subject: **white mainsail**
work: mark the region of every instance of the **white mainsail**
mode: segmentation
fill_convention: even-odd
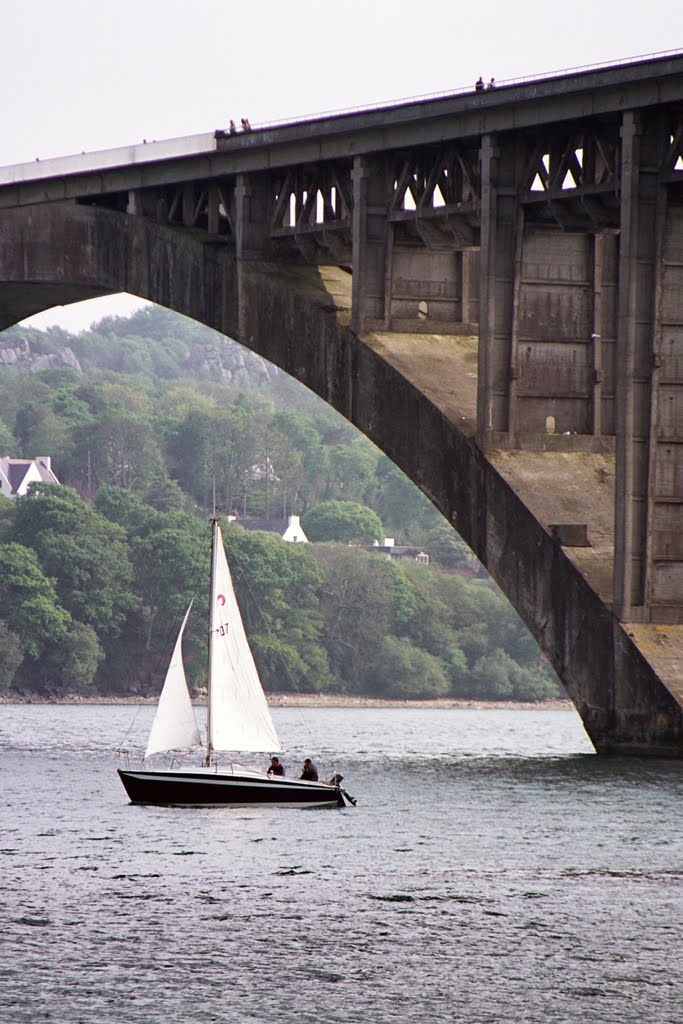
[[[164,751],[196,745],[200,745],[201,741],[186,681],[182,655],[182,637],[192,605],[191,601],[181,626],[167,672],[149,738],[145,756]]]
[[[224,548],[220,526],[215,522],[214,531],[211,601],[209,631],[209,680],[208,741],[210,749],[228,751],[261,752],[278,752],[282,751],[248,642],[237,602]]]

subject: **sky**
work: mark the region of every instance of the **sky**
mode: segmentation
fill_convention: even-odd
[[[0,70],[0,166],[211,131],[246,116],[255,125],[469,88],[480,75],[502,82],[683,49],[683,6],[679,0],[652,0],[646,5],[628,5],[622,0],[573,0],[571,5],[517,4],[496,0],[473,4],[455,0],[346,0],[343,5],[316,0],[248,0],[63,0],[4,0],[2,14],[3,53]],[[75,332],[103,316],[129,313],[142,302],[122,295],[54,309],[30,319],[39,327],[55,323]]]

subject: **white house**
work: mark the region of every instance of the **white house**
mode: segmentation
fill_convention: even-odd
[[[33,459],[26,459],[0,456],[0,495],[11,498],[26,495],[30,484],[34,482],[43,482],[54,484],[60,483],[52,469],[50,456],[39,456]]]
[[[298,515],[291,515],[286,519],[246,518],[242,518],[232,515],[228,517],[229,521],[234,521],[245,529],[250,530],[257,530],[276,533],[285,541],[291,543],[308,543],[308,539],[304,532]]]

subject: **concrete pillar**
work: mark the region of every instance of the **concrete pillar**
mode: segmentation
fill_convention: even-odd
[[[647,619],[645,592],[648,525],[648,498],[651,416],[651,388],[654,350],[657,239],[658,161],[659,134],[641,125],[637,113],[625,112],[622,123],[621,218],[619,266],[616,407],[616,467],[614,609],[622,621],[639,622]]]
[[[604,257],[604,236],[596,233],[593,237],[593,330],[591,342],[592,386],[591,413],[591,432],[595,435],[601,435],[603,431],[603,389],[604,385],[603,344],[601,325],[603,321],[603,294],[602,289]]]
[[[495,433],[509,430],[508,410],[512,338],[517,226],[516,163],[514,147],[501,148],[499,140],[493,134],[482,137],[480,156],[481,170],[481,231],[479,309],[479,348],[477,414],[477,436],[481,445]]]
[[[479,321],[479,250],[466,250],[461,253],[462,261],[461,265],[462,281],[462,319],[465,324],[477,325]]]
[[[237,174],[234,195],[235,209],[234,218],[237,260],[267,259],[270,251],[270,222],[272,199],[269,179],[264,175],[255,175]]]
[[[389,242],[388,208],[390,195],[386,161],[382,158],[368,157],[355,157],[352,174],[354,202],[353,212],[352,301],[352,329],[359,334],[371,329],[384,326],[386,317],[386,294]]]
[[[270,221],[272,205],[270,184],[266,175],[237,174],[235,183],[233,219],[237,273],[236,318],[238,325],[239,340],[248,345],[260,334],[260,312],[258,298],[258,288],[254,286],[252,279],[253,264],[257,261],[267,260],[270,250]],[[227,321],[233,312],[227,307],[224,314]],[[235,301],[234,297],[225,297],[228,306]]]

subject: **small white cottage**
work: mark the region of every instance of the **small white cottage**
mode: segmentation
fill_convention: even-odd
[[[39,456],[33,459],[14,458],[7,456],[0,456],[0,495],[11,498],[26,495],[30,484],[34,482],[43,482],[54,484],[60,483],[52,468],[50,456]]]
[[[233,521],[247,530],[257,530],[276,533],[285,541],[291,543],[308,543],[308,539],[304,532],[298,515],[291,515],[286,519],[244,518],[232,515],[227,517],[229,521]]]

